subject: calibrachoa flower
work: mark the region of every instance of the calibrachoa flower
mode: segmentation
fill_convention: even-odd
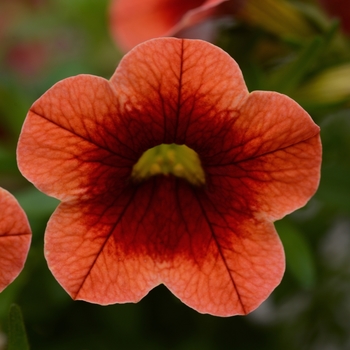
[[[289,97],[273,92],[248,92],[238,66],[230,56],[220,49],[204,41],[164,38],[152,40],[138,46],[125,56],[110,80],[88,75],[81,75],[60,81],[33,104],[25,121],[18,145],[18,159],[21,172],[42,191],[62,201],[48,223],[45,238],[45,252],[49,267],[58,281],[73,298],[101,304],[137,302],[158,284],[164,284],[185,303],[200,312],[224,316],[248,313],[257,307],[281,281],[285,265],[283,249],[272,222],[304,205],[316,190],[319,180],[321,153],[319,129],[304,110]]]
[[[4,189],[0,188],[0,292],[4,290],[18,275],[22,270],[29,250],[31,239],[31,232],[27,218],[24,212],[14,197]]]
[[[117,44],[125,51],[129,50],[138,44],[146,40],[162,36],[183,36],[185,30],[192,28],[191,32],[186,33],[192,37],[209,40],[213,40],[213,28],[208,20],[227,15],[233,15],[245,0],[188,0],[184,1],[174,0],[113,0],[110,9],[110,24],[112,34]],[[205,21],[207,22],[196,30],[193,27]]]

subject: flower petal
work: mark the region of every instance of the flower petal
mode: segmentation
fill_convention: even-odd
[[[283,247],[272,223],[260,222],[256,220],[241,221],[240,218],[222,216],[221,212],[213,213],[205,213],[206,219],[201,232],[197,232],[197,236],[206,237],[208,241],[205,258],[197,261],[185,259],[180,255],[176,256],[170,268],[164,270],[162,275],[164,283],[176,296],[186,304],[199,312],[220,316],[244,315],[256,309],[271,293],[281,281],[285,268],[285,260]],[[202,210],[206,211],[204,204]],[[203,252],[198,252],[203,256]]]
[[[19,168],[24,176],[31,181],[42,191],[61,200],[92,197],[99,193],[108,191],[115,187],[115,182],[110,183],[111,178],[123,183],[125,176],[129,176],[131,167],[137,160],[137,155],[123,144],[120,133],[115,132],[118,128],[118,102],[107,80],[98,77],[86,75],[81,75],[76,77],[66,79],[58,83],[33,104],[24,123],[18,146],[17,155]],[[99,177],[93,176],[98,169]]]
[[[103,304],[138,301],[154,286],[164,282],[182,301],[201,312],[222,315],[245,314],[257,307],[271,292],[280,281],[284,270],[284,256],[281,244],[272,224],[260,223],[253,219],[229,216],[210,202],[202,190],[195,189],[186,182],[175,178],[155,177],[135,188],[130,187],[118,198],[106,197],[87,202],[62,203],[49,222],[45,238],[45,253],[51,270],[59,282],[73,298]]]
[[[22,270],[29,250],[31,239],[31,232],[28,221],[25,214],[14,197],[4,189],[0,188],[0,211],[1,215],[0,222],[0,292],[15,279]]]
[[[134,241],[137,236],[137,232],[132,231],[133,222],[137,225],[133,218],[128,217],[129,222],[125,220],[124,213],[130,206],[137,212],[142,209],[136,209],[137,205],[132,202],[133,192],[123,194],[113,200],[109,197],[101,198],[94,201],[63,203],[59,206],[49,221],[45,236],[45,255],[50,269],[57,280],[73,299],[85,300],[103,305],[114,303],[137,302],[151,289],[160,282],[154,272],[154,263],[151,259],[140,252],[141,247]]]
[[[241,210],[250,211],[269,220],[274,221],[303,206],[315,192],[319,183],[321,159],[321,146],[318,127],[301,107],[287,96],[272,92],[252,92],[241,110],[241,115],[236,121],[231,136],[231,140],[224,150],[220,149],[220,154],[212,164],[204,159],[207,172],[211,174],[213,181],[213,186],[227,186],[227,192],[235,193],[236,203]]]
[[[137,47],[124,57],[111,79],[111,83],[120,101],[120,112],[133,130],[133,134],[138,136],[134,142],[142,142],[144,149],[137,145],[133,145],[143,151],[162,143],[170,143],[185,144],[196,151],[199,147],[209,152],[222,138],[222,134],[239,114],[239,109],[244,103],[248,93],[242,74],[237,64],[227,53],[215,46],[200,40],[162,39],[151,40]]]

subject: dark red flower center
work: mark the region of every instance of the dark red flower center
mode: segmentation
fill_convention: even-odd
[[[190,183],[197,186],[202,186],[205,182],[205,175],[198,154],[193,150],[185,145],[169,144],[161,144],[152,148],[151,148],[144,152],[137,162],[133,167],[131,176],[134,181],[139,182],[147,179],[152,176],[161,175],[168,175],[170,174],[185,179]]]

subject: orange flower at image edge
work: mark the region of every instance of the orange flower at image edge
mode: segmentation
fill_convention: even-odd
[[[25,214],[14,197],[4,189],[0,188],[0,292],[4,290],[18,275],[22,270],[29,250],[31,239],[31,232],[27,218]]]
[[[55,85],[33,104],[25,120],[18,147],[18,161],[21,172],[42,191],[62,201],[48,223],[45,238],[45,252],[49,267],[58,281],[73,298],[101,304],[137,302],[157,285],[164,284],[184,303],[202,313],[224,316],[248,313],[260,305],[280,282],[285,269],[285,259],[282,245],[272,222],[304,205],[315,192],[319,183],[321,156],[319,128],[299,105],[286,96],[273,92],[248,92],[239,68],[233,59],[221,49],[203,41],[162,38],[142,43],[124,57],[110,80],[88,75],[81,75],[63,80]]]
[[[110,26],[112,35],[118,45],[125,51],[129,50],[141,42],[154,38],[164,36],[180,36],[193,37],[203,39],[210,41],[214,40],[215,32],[215,27],[211,21],[216,18],[231,16],[241,7],[245,0],[188,0],[184,1],[172,0],[112,0],[110,8]]]

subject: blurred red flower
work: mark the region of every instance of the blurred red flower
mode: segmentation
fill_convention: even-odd
[[[14,0],[10,1],[4,1],[0,2],[0,39],[2,46],[2,53],[1,57],[2,61],[2,68],[0,65],[0,74],[6,74],[10,73],[15,74],[22,83],[29,81],[33,85],[33,78],[42,74],[47,67],[50,61],[50,48],[51,42],[42,35],[42,31],[38,34],[34,35],[33,31],[27,29],[31,24],[31,17],[37,13],[44,4],[43,0]],[[29,23],[24,26],[23,23]]]
[[[248,92],[239,68],[233,59],[222,50],[204,41],[162,38],[152,40],[138,46],[125,56],[110,81],[95,76],[81,75],[63,80],[55,85],[33,104],[25,120],[18,147],[18,161],[21,172],[42,191],[62,201],[48,223],[45,238],[45,252],[49,267],[58,281],[73,298],[101,304],[138,301],[157,285],[163,283],[186,304],[200,312],[224,316],[248,313],[257,307],[281,281],[285,264],[283,248],[272,222],[304,205],[316,190],[319,182],[321,155],[319,128],[299,105],[286,96],[273,92]],[[173,174],[164,175],[159,171],[162,161],[156,160],[146,175],[135,176],[135,169],[145,167],[140,158],[146,151],[161,144],[185,145],[199,156],[199,167],[187,159],[173,168]],[[191,173],[196,181],[177,173],[183,167],[202,169],[203,174]]]
[[[149,39],[164,36],[190,37],[212,41],[214,38],[214,29],[210,20],[215,18],[234,14],[245,0],[190,0],[186,1],[170,0],[113,0],[110,9],[110,24],[112,35],[118,45],[125,51],[129,50],[138,44]]]
[[[350,34],[350,1],[348,0],[319,0],[320,3],[323,7],[328,13],[330,15],[339,19],[340,19],[341,26],[345,33]]]
[[[36,41],[30,42],[19,42],[9,48],[6,56],[5,57],[5,64],[9,67],[23,78],[29,79],[33,79],[33,77],[39,75],[43,71],[49,60],[48,50],[47,49],[44,42]]]
[[[29,250],[31,239],[31,232],[28,221],[25,214],[14,197],[4,189],[0,188],[0,269],[0,292],[4,290],[18,275],[22,270]]]

